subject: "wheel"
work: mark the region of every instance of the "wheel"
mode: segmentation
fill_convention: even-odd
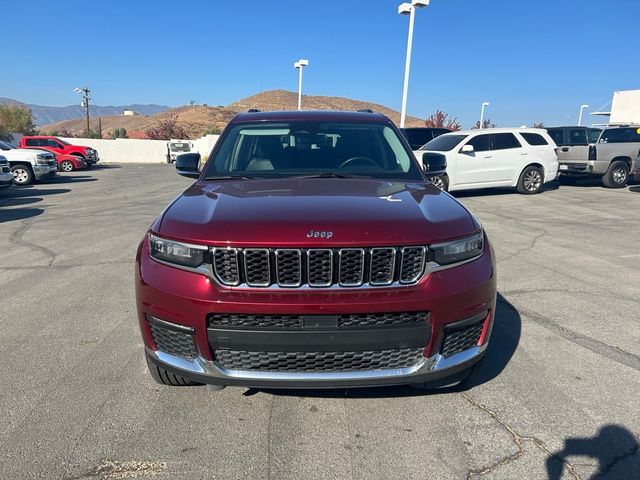
[[[448,177],[445,173],[445,175],[438,176],[436,177],[432,177],[430,180],[433,185],[444,191],[448,191],[449,185]]]
[[[525,168],[521,174],[517,184],[517,192],[524,194],[536,194],[541,192],[543,187],[543,173],[542,168],[532,165]]]
[[[146,358],[147,366],[152,377],[156,382],[162,385],[177,386],[195,386],[200,384],[192,381],[168,371],[152,362],[147,356]]]
[[[74,169],[74,165],[71,161],[67,160],[63,160],[65,161],[61,162],[60,167],[61,171],[68,172],[72,172]]]
[[[605,174],[602,178],[602,182],[605,187],[610,188],[621,188],[625,187],[628,181],[629,177],[629,166],[623,161],[616,161],[611,164],[609,168]]]
[[[18,185],[29,185],[34,183],[34,176],[33,172],[29,166],[23,165],[16,165],[10,168],[14,179],[14,183]]]

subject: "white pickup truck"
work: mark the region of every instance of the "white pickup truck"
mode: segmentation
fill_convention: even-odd
[[[24,149],[19,149],[6,142],[0,141],[0,155],[4,156],[8,160],[13,177],[15,185],[28,185],[42,179],[54,177],[57,171],[57,163],[54,155],[49,152],[40,150]]]

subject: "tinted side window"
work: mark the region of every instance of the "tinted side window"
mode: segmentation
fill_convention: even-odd
[[[549,134],[556,144],[556,145],[561,146],[565,144],[564,141],[564,137],[563,139],[564,132],[562,128],[556,128],[554,129],[547,129],[548,134]]]
[[[413,151],[418,149],[433,139],[433,135],[430,130],[414,129],[407,129],[406,132],[407,139]]]
[[[43,146],[47,146],[55,148],[60,148],[60,147],[59,143],[54,140],[49,139],[47,140],[43,140]]]
[[[602,130],[594,128],[590,128],[592,129],[589,129],[589,143],[595,143],[597,142]]]
[[[542,135],[534,133],[530,133],[523,132],[521,135],[529,145],[535,146],[544,145],[548,145],[548,143],[544,137]]]
[[[569,129],[569,145],[588,145],[588,140],[587,133],[586,129]]]
[[[637,133],[639,129],[635,128],[615,128],[604,130],[600,138],[599,143],[619,143],[640,142],[640,133]]]
[[[490,134],[485,134],[483,135],[478,135],[469,140],[466,144],[474,147],[474,152],[481,152],[490,150]]]
[[[25,141],[25,145],[28,146],[38,146],[38,140],[36,139],[26,139]]]
[[[514,134],[510,133],[502,133],[498,134],[492,134],[492,149],[497,150],[517,148],[521,147],[520,143],[517,139]]]

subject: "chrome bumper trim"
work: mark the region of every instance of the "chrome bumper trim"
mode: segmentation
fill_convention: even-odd
[[[446,358],[439,354],[424,359],[412,367],[393,369],[341,372],[270,372],[231,370],[221,368],[211,361],[198,357],[192,360],[160,351],[154,351],[146,347],[147,354],[153,359],[168,366],[184,371],[186,374],[191,373],[205,376],[222,381],[226,379],[292,381],[328,381],[345,382],[361,380],[372,380],[390,378],[405,378],[409,384],[412,377],[416,377],[430,373],[440,372],[471,360],[483,353],[488,344],[486,342],[481,348],[477,346]]]

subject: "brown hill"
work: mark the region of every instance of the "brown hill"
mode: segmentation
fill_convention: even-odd
[[[225,107],[197,106],[185,106],[171,109],[152,116],[107,116],[101,117],[103,136],[108,137],[112,131],[118,128],[124,128],[134,136],[140,137],[147,130],[158,125],[159,121],[175,116],[177,123],[185,129],[190,138],[198,138],[208,131],[215,129],[221,130],[236,113],[254,108],[266,111],[277,110],[292,110],[297,108],[297,93],[283,90],[272,90],[248,97]],[[378,104],[339,97],[317,96],[309,96],[303,95],[303,110],[340,110],[353,111],[361,109],[368,109],[385,114],[394,122],[399,123],[400,113]],[[85,119],[75,119],[42,126],[40,130],[46,133],[67,131],[74,135],[81,135],[85,128]],[[424,125],[423,121],[414,117],[407,117],[406,126],[420,126]],[[91,129],[97,129],[98,123],[98,117],[90,117]]]

